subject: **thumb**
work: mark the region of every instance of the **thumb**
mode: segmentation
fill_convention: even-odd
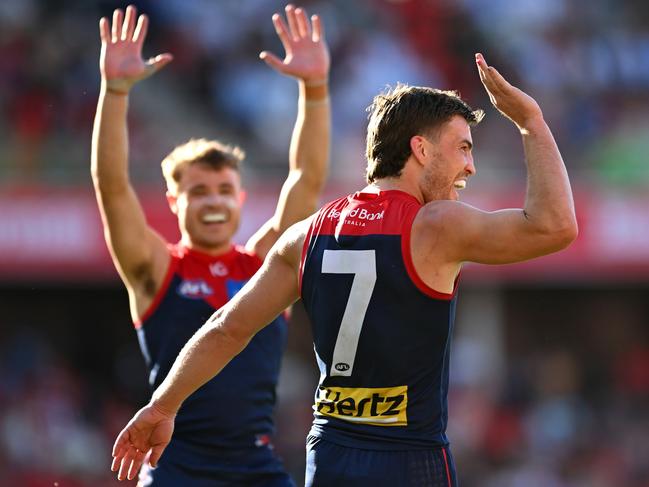
[[[153,468],[157,467],[158,462],[164,450],[166,445],[157,445],[152,448],[150,457],[149,458],[149,465]]]
[[[276,70],[283,73],[284,71],[284,64],[282,60],[281,60],[275,55],[267,51],[262,51],[259,56],[267,65]]]
[[[161,54],[147,60],[146,65],[146,77],[150,76],[155,73],[161,69],[173,60],[173,56],[169,53],[164,53],[166,54]]]

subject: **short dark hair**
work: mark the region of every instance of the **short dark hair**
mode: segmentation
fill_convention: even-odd
[[[483,110],[474,110],[454,91],[446,91],[425,87],[411,86],[400,84],[376,96],[367,110],[370,114],[367,132],[366,150],[367,164],[366,177],[368,184],[385,177],[399,177],[411,153],[410,140],[414,135],[430,135],[456,115],[462,116],[471,126],[478,124],[484,116]]]

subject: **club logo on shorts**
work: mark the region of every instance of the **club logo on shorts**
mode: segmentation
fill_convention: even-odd
[[[407,386],[398,386],[390,388],[354,388],[326,387],[320,386],[314,407],[316,415],[328,416],[347,421],[380,426],[408,426],[406,411],[408,399],[407,394]],[[348,364],[338,363],[335,367]]]
[[[350,369],[350,368],[349,364],[342,362],[340,362],[335,364],[335,369],[339,371],[346,371]]]

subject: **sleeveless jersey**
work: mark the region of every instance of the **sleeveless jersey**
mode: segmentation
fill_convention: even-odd
[[[302,298],[312,325],[316,358],[320,371],[320,381],[315,395],[314,420],[310,434],[341,445],[359,448],[392,450],[423,449],[448,445],[446,435],[450,340],[455,315],[456,293],[446,294],[437,292],[426,285],[415,271],[410,253],[410,234],[413,221],[422,205],[412,196],[402,191],[391,190],[378,193],[357,193],[331,202],[317,213],[311,224],[305,240],[300,270]]]
[[[286,342],[287,327],[284,317],[280,316],[256,335],[242,352],[238,355],[214,378],[200,388],[185,401],[177,414],[173,439],[192,445],[213,453],[222,449],[229,451],[267,445],[274,430],[272,415],[281,358]],[[170,246],[171,260],[165,279],[150,308],[136,325],[140,346],[149,370],[149,384],[154,389],[163,381],[183,346],[214,312],[233,297],[262,264],[261,259],[234,245],[227,254],[214,257],[179,245]]]

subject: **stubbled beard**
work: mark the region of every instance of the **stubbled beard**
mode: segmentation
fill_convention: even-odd
[[[422,192],[426,202],[438,200],[446,200],[450,199],[450,192],[453,185],[452,181],[442,181],[439,176],[439,165],[436,164],[428,167],[425,171],[423,178]],[[436,160],[442,163],[441,158],[436,157]]]

